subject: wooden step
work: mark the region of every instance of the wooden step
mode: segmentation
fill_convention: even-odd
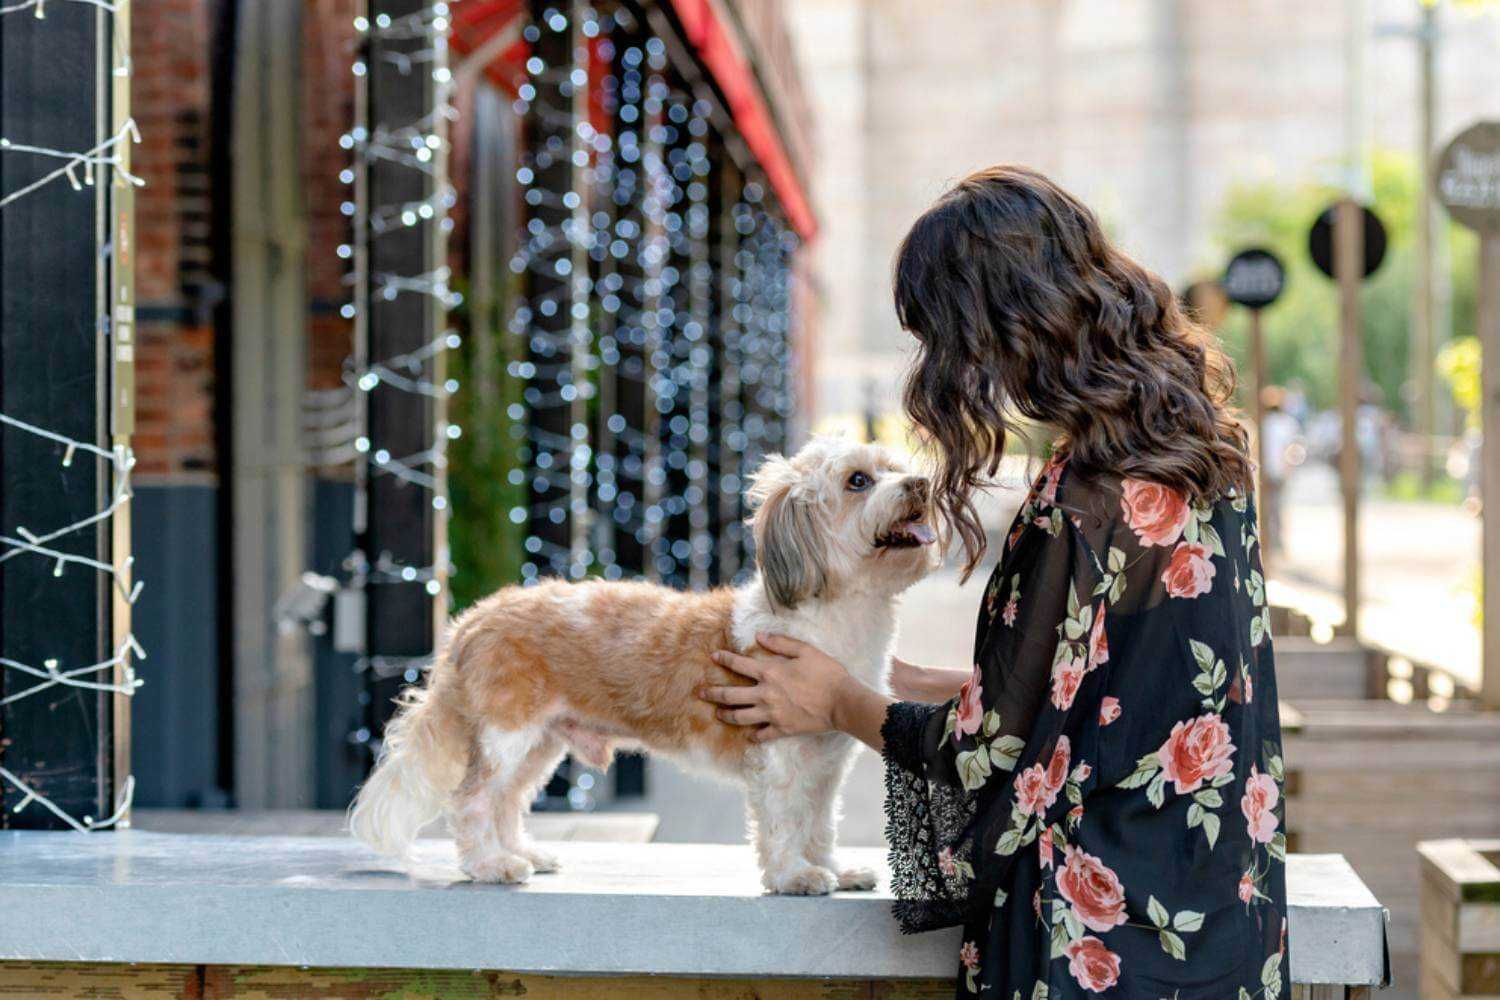
[[[1279,698],[1295,702],[1304,699],[1360,698],[1383,693],[1370,691],[1372,669],[1375,662],[1370,651],[1353,640],[1342,638],[1323,643],[1301,636],[1278,637],[1275,641],[1276,675]]]

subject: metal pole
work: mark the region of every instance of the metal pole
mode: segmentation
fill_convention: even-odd
[[[1435,51],[1437,40],[1437,11],[1435,2],[1423,2],[1417,36],[1419,63],[1418,144],[1417,152],[1418,184],[1415,252],[1417,263],[1414,290],[1410,371],[1415,384],[1414,420],[1419,446],[1419,473],[1424,486],[1431,485],[1434,473],[1433,437],[1435,432],[1434,381],[1435,309],[1434,287],[1435,275],[1434,245],[1440,237],[1437,214],[1433,210],[1433,160],[1436,142],[1435,133],[1436,98]]]
[[[1500,710],[1500,234],[1486,232],[1481,234],[1479,261],[1479,289],[1476,330],[1481,344],[1481,492],[1483,502],[1482,553],[1483,621],[1481,699],[1487,707]]]
[[[1360,596],[1359,502],[1361,482],[1361,461],[1357,432],[1357,423],[1363,380],[1363,355],[1360,287],[1363,276],[1364,240],[1362,207],[1352,199],[1344,199],[1336,206],[1334,225],[1334,261],[1341,302],[1340,369],[1341,446],[1339,456],[1339,469],[1343,508],[1344,549],[1343,568],[1346,635],[1357,638]]]
[[[134,332],[135,328],[135,233],[134,186],[119,179],[110,189],[110,277],[104,298],[108,304],[113,344],[109,381],[110,443],[117,456],[127,455],[134,430],[135,398]],[[111,625],[113,649],[123,650],[121,660],[114,668],[114,684],[123,687],[130,676],[132,605],[126,597],[132,590],[131,507],[127,504],[116,510],[111,523],[110,559],[119,584],[112,589]],[[131,778],[131,697],[117,692],[113,699],[113,735],[111,787],[118,798]],[[109,36],[110,51],[99,60],[106,67],[128,66],[131,32],[129,0],[116,6],[112,37],[105,27],[105,11],[98,11],[100,41]],[[130,117],[130,91],[123,77],[110,88],[111,115],[110,134],[118,134]],[[131,143],[118,146],[121,170],[131,171]],[[131,819],[127,802],[117,826],[128,827]],[[118,488],[122,470],[116,467],[112,491]]]
[[[1260,532],[1262,558],[1266,559],[1270,544],[1268,525],[1265,515],[1268,506],[1277,502],[1278,498],[1270,496],[1268,490],[1273,488],[1266,474],[1265,408],[1266,370],[1262,309],[1250,309],[1250,334],[1254,400],[1253,407],[1256,449],[1258,506],[1261,511]]]

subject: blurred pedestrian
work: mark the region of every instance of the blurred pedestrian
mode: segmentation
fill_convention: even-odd
[[[1261,494],[1258,500],[1259,513],[1266,545],[1271,552],[1279,552],[1283,545],[1283,500],[1291,468],[1288,456],[1302,432],[1298,422],[1285,408],[1286,394],[1282,388],[1270,384],[1262,390],[1263,423],[1260,432],[1263,437],[1264,466],[1261,470]]]

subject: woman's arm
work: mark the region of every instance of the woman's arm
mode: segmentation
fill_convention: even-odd
[[[853,678],[842,664],[806,643],[779,635],[758,635],[757,643],[773,655],[766,657],[748,657],[723,649],[712,654],[713,661],[756,682],[747,686],[704,686],[698,690],[699,697],[719,706],[716,716],[727,724],[757,726],[753,738],[759,742],[790,735],[840,731],[857,738],[879,752],[884,748],[881,730],[891,699]]]
[[[896,697],[901,700],[929,703],[943,703],[956,696],[962,686],[972,676],[969,669],[928,666],[920,666],[892,656],[891,687]]]

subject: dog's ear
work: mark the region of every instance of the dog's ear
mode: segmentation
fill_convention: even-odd
[[[824,543],[816,515],[816,498],[797,489],[799,477],[794,467],[781,455],[770,455],[756,473],[746,495],[755,510],[751,520],[756,546],[756,557],[765,587],[773,605],[791,609],[806,599],[820,595],[827,585],[827,567]]]

